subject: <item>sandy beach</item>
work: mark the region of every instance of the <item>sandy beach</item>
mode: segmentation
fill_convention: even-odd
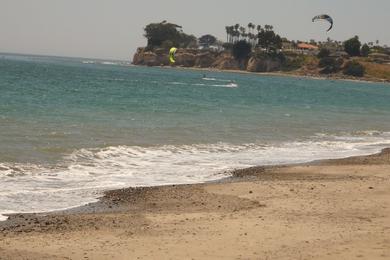
[[[214,2],[199,0],[168,4],[162,1],[92,1],[59,0],[55,1],[5,1],[0,8],[0,181],[0,260],[109,260],[185,260],[189,259],[264,260],[361,260],[390,260],[390,35],[380,25],[386,25],[389,19],[390,1],[324,1],[290,1]]]
[[[0,223],[0,259],[390,259],[390,148],[379,154],[335,160],[321,161],[298,165],[248,168],[236,171],[234,177],[215,183],[115,190],[107,192],[100,202],[65,212],[45,214],[23,214],[10,216],[9,220]]]

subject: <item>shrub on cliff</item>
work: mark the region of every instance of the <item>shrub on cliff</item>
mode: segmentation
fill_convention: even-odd
[[[371,48],[372,52],[375,53],[380,53],[390,55],[390,49],[380,46],[375,46]]]
[[[282,52],[266,52],[257,50],[257,51],[252,55],[258,59],[265,59],[277,61],[281,63],[281,64],[285,63],[287,59],[286,55]]]
[[[318,58],[321,59],[329,56],[330,55],[330,51],[329,50],[325,48],[321,48],[318,54],[317,55]]]
[[[349,61],[345,66],[343,70],[343,72],[345,75],[349,75],[353,76],[360,77],[364,76],[365,71],[364,66],[357,61]]]
[[[324,57],[320,59],[319,63],[319,67],[323,69],[320,72],[320,73],[325,74],[335,73],[339,71],[342,64],[342,60],[340,60],[330,57]]]
[[[366,57],[367,57],[370,51],[370,47],[366,44],[364,44],[361,49],[361,56]]]
[[[300,69],[305,63],[305,58],[307,58],[303,55],[297,55],[293,54],[295,55],[288,55],[286,56],[286,60],[283,65],[282,70],[286,71],[290,71]]]
[[[230,43],[226,42],[222,44],[222,47],[226,50],[232,50],[233,46],[233,43]]]

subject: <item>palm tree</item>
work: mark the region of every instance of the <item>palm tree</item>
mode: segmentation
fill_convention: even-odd
[[[229,41],[229,26],[226,26],[225,29],[226,29],[227,41],[228,43]]]
[[[262,29],[262,26],[261,25],[257,25],[256,27],[257,31],[257,34],[255,36],[255,40],[254,38],[255,42],[255,46],[257,46],[258,41],[259,37],[259,34]]]
[[[248,25],[249,31],[248,35],[249,39],[249,41],[253,47],[254,44],[254,34],[253,30],[254,30],[256,26],[251,21]]]
[[[248,30],[250,34],[253,26],[254,26],[253,23],[250,22],[248,25]]]
[[[240,26],[241,25],[237,23],[237,24],[234,25],[234,27],[235,31],[239,31],[238,30]]]
[[[256,44],[255,42],[256,36],[255,34],[251,33],[249,33],[249,36],[248,34],[250,43],[252,46],[252,48],[254,48]]]
[[[259,34],[262,28],[261,25],[257,25],[257,31]]]
[[[234,43],[235,41],[235,31],[234,26],[230,26],[230,43]]]
[[[266,31],[270,31],[273,30],[273,26],[271,25],[265,25],[264,27]]]
[[[239,40],[240,34],[239,30],[240,26],[241,25],[237,24],[235,25],[234,26],[234,42],[237,42]]]
[[[242,25],[239,29],[239,30],[241,34],[241,36],[245,38],[246,36],[245,37],[246,33],[245,35],[246,30],[244,26],[243,28]]]

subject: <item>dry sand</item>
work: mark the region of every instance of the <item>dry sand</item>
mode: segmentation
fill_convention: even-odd
[[[301,165],[269,167],[259,167],[237,171],[234,178],[218,183],[119,190],[110,192],[98,203],[67,212],[48,214],[12,215],[8,221],[0,223],[0,259],[390,259],[390,150],[385,150],[378,155],[317,162]]]

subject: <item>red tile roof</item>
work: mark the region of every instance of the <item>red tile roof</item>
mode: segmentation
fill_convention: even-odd
[[[299,49],[303,49],[316,50],[318,49],[318,46],[313,45],[305,43],[299,43],[298,46]]]

